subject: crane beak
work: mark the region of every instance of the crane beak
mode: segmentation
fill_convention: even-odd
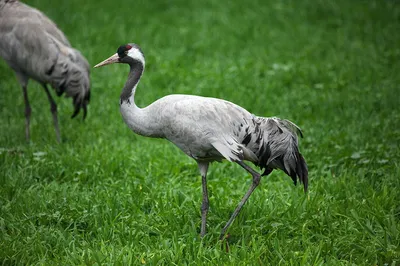
[[[94,68],[96,68],[106,65],[114,63],[118,63],[119,61],[119,56],[117,52],[116,54],[115,54],[103,61],[94,66]]]

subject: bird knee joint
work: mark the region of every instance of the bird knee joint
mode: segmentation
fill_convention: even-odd
[[[25,116],[30,116],[31,114],[31,108],[30,107],[26,107],[25,110]]]
[[[57,105],[55,104],[51,104],[51,105],[50,109],[52,113],[57,112]]]
[[[209,207],[209,205],[208,201],[204,202],[203,202],[201,206],[201,210],[202,212],[207,211],[208,211]]]
[[[257,186],[258,185],[259,185],[261,179],[261,175],[260,174],[256,174],[254,175],[253,176],[253,184]]]

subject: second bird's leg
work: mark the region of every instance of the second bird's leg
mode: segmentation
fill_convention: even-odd
[[[237,161],[238,164],[251,174],[253,178],[252,183],[250,187],[238,205],[228,221],[222,230],[220,236],[220,240],[224,240],[223,239],[225,235],[226,231],[237,216],[244,205],[254,190],[259,184],[260,183],[261,175],[250,167],[241,161]]]
[[[57,106],[48,89],[46,85],[47,84],[42,84],[47,95],[48,99],[50,103],[50,108],[53,118],[54,125],[56,133],[57,142],[61,142],[60,132],[59,128],[57,112]]]
[[[209,203],[207,185],[207,181],[206,179],[209,163],[202,163],[198,162],[198,166],[202,177],[202,195],[201,216],[201,232],[200,234],[203,238],[206,233],[206,221],[207,215],[209,208]]]
[[[30,123],[31,109],[28,97],[27,90],[27,86],[25,85],[22,86],[24,99],[25,107],[25,129],[26,141],[29,142],[30,138]]]

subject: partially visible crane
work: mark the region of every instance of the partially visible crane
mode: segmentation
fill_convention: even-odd
[[[300,130],[293,122],[275,117],[271,118],[257,117],[241,107],[230,102],[220,99],[187,95],[169,95],[158,100],[144,108],[137,107],[134,98],[137,87],[145,67],[145,59],[142,51],[138,45],[131,43],[119,47],[116,53],[94,67],[98,67],[114,63],[124,63],[130,65],[130,70],[127,81],[120,96],[120,110],[126,124],[136,133],[144,136],[167,139],[173,143],[189,156],[196,160],[202,177],[202,185],[203,197],[201,209],[201,237],[206,234],[206,218],[209,207],[209,203],[206,179],[209,163],[225,159],[238,164],[253,176],[253,181],[250,187],[236,208],[229,220],[221,231],[220,239],[224,238],[226,231],[256,187],[259,185],[261,177],[269,174],[275,169],[281,169],[296,183],[298,179],[304,186],[304,191],[307,191],[308,183],[308,171],[306,163],[299,151],[297,134],[302,135]],[[247,160],[264,170],[262,175],[243,162]]]
[[[90,98],[90,90],[89,65],[87,61],[78,50],[72,48],[66,37],[61,30],[57,28],[56,24],[38,10],[16,0],[0,0],[0,55],[14,71],[19,82],[22,87],[25,106],[25,117],[26,121],[25,130],[26,140],[30,141],[30,123],[31,109],[28,97],[27,88],[29,79],[33,79],[40,83],[43,87],[50,103],[50,108],[53,118],[57,141],[60,142],[61,138],[57,113],[57,106],[47,86],[49,83],[55,90],[57,95],[60,96],[65,92],[66,97],[72,97],[74,106],[73,119],[83,108],[83,118],[86,118],[87,108]]]

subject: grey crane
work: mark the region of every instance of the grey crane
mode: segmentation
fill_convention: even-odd
[[[28,97],[27,88],[29,79],[35,80],[43,86],[49,101],[55,129],[56,133],[57,141],[61,141],[60,131],[58,123],[57,106],[47,86],[49,83],[55,90],[57,95],[61,96],[64,92],[66,97],[72,97],[74,107],[73,118],[83,109],[83,118],[86,118],[87,108],[90,98],[90,92],[89,65],[87,61],[78,50],[72,48],[66,37],[61,30],[57,28],[56,24],[38,10],[22,3],[16,0],[0,0],[0,55],[14,71],[19,82],[22,87],[25,107],[25,134],[28,142],[30,138],[30,123],[31,109]]]
[[[167,139],[176,145],[186,154],[196,160],[202,179],[202,187],[203,195],[201,209],[201,236],[206,235],[206,220],[209,204],[206,179],[209,163],[225,159],[238,164],[253,176],[252,184],[221,231],[220,239],[224,238],[226,231],[254,190],[259,185],[261,177],[269,174],[275,169],[281,169],[296,183],[298,178],[304,186],[304,191],[307,191],[308,183],[308,171],[306,163],[299,151],[297,134],[302,135],[300,129],[292,122],[274,117],[270,118],[258,117],[250,113],[243,108],[230,102],[220,99],[187,95],[168,95],[143,108],[136,107],[134,98],[137,87],[145,67],[145,59],[142,51],[138,45],[129,43],[118,48],[118,52],[94,67],[98,67],[114,63],[124,63],[130,66],[129,76],[120,96],[120,110],[125,123],[136,133],[144,136]],[[249,161],[264,170],[261,175],[243,161]]]

